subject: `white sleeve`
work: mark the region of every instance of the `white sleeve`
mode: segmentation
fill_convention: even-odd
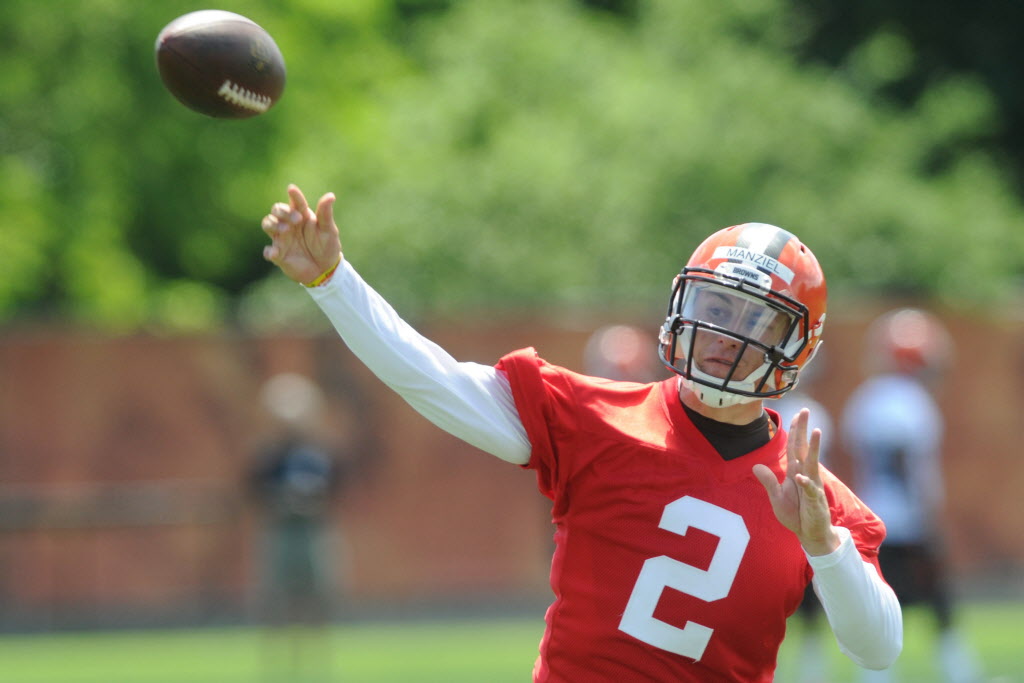
[[[360,277],[344,258],[327,284],[306,289],[327,316],[352,352],[380,379],[435,425],[472,445],[511,463],[527,464],[531,450],[529,441],[516,409],[507,377],[495,367],[471,362],[458,362],[440,347],[421,335],[399,317],[392,307]]]
[[[882,579],[872,565],[861,558],[848,529],[837,527],[842,540],[838,549],[825,556],[807,557],[814,571],[813,586],[826,614],[841,651],[859,666],[870,669],[885,669],[892,665],[902,650],[903,640],[903,624],[901,607],[893,591]]]

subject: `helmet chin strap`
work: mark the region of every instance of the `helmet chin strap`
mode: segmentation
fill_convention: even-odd
[[[750,403],[760,400],[760,397],[746,396],[711,387],[695,382],[691,379],[680,376],[680,382],[697,397],[700,402],[709,407],[720,408]]]
[[[744,395],[718,387],[710,386],[706,383],[721,383],[720,379],[701,370],[694,364],[690,364],[689,375],[681,375],[681,380],[684,386],[692,392],[703,404],[713,408],[722,408],[737,405],[751,403],[762,399],[761,397]],[[766,361],[763,365],[751,372],[745,380],[733,380],[727,383],[743,391],[752,392],[765,374],[770,368],[770,363]]]

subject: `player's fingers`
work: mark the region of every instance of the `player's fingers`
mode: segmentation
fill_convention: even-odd
[[[261,225],[262,229],[269,237],[273,238],[281,232],[287,225],[286,223],[282,223],[279,219],[271,215],[268,215],[263,218]]]
[[[286,188],[291,201],[291,208],[298,212],[300,216],[304,217],[308,215],[309,211],[308,203],[304,195],[297,185],[291,184]]]
[[[819,459],[822,434],[821,430],[816,428],[811,433],[807,454],[804,460],[803,471],[806,475],[816,482],[820,482]]]
[[[800,488],[804,496],[808,499],[813,501],[817,499],[821,493],[820,488],[810,477],[800,474],[795,477],[796,482]]]
[[[333,207],[336,198],[333,193],[327,193],[321,197],[318,203],[316,213],[318,225],[323,229],[328,228],[334,224]]]
[[[288,203],[279,202],[274,204],[271,210],[271,215],[275,217],[279,220],[295,224],[301,220],[302,216],[298,211],[293,209]]]
[[[770,500],[774,500],[778,497],[781,486],[774,473],[770,468],[760,463],[753,466],[752,471],[754,475],[766,490]]]
[[[807,450],[808,439],[810,428],[810,410],[805,407],[800,410],[796,417],[796,430],[792,435],[797,440],[799,455],[801,461],[805,458]]]
[[[790,436],[801,445],[806,443],[807,433],[807,429],[809,418],[809,409],[803,408],[797,412],[792,421],[790,428]]]
[[[791,421],[786,452],[787,462],[787,476],[791,477],[801,471],[803,457],[806,446],[806,428],[808,411],[805,407],[796,413]]]
[[[272,245],[266,245],[263,250],[263,255],[264,259],[273,263],[278,258],[279,251],[277,247]]]

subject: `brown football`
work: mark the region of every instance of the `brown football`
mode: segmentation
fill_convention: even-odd
[[[178,17],[160,31],[155,46],[157,68],[166,87],[177,99],[188,107],[205,115],[222,118],[245,118],[264,113],[277,102],[284,90],[286,75],[284,59],[273,38],[260,26],[244,16],[221,10],[200,10]]]

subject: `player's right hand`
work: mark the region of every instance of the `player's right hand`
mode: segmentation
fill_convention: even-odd
[[[341,253],[339,233],[333,216],[334,194],[329,192],[321,197],[314,213],[300,189],[292,183],[287,190],[289,197],[289,203],[278,202],[273,205],[270,212],[262,221],[262,229],[271,238],[271,244],[264,247],[263,257],[278,266],[287,277],[302,284],[308,284],[337,264]]]

